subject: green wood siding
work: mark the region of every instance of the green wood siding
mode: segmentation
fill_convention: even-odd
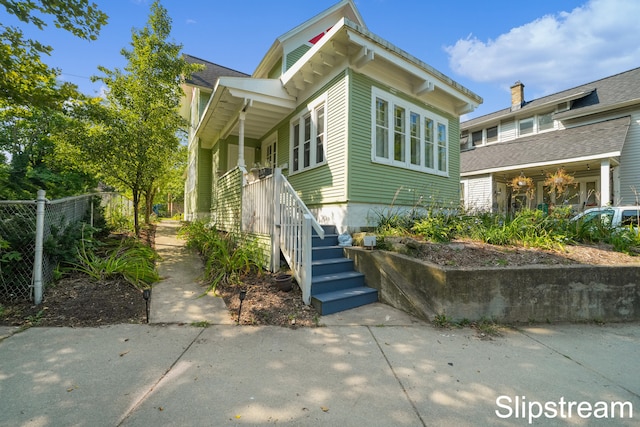
[[[306,52],[310,50],[310,46],[306,45],[302,45],[290,52],[286,56],[286,70],[289,70]]]
[[[198,102],[198,123],[200,120],[201,119],[210,97],[211,97],[211,92],[207,92],[200,90],[198,92],[199,97]]]
[[[279,78],[281,76],[282,72],[282,58],[280,58],[277,62],[272,68],[269,72],[267,78],[272,79]]]
[[[326,164],[289,176],[289,180],[304,202],[310,206],[321,204],[342,202],[346,200],[346,171],[347,111],[347,81],[345,73],[340,73],[308,99],[300,104],[303,106],[327,92],[326,109],[327,114],[326,159]],[[290,118],[297,116],[304,107],[300,107],[284,121],[278,130],[278,163],[290,162],[289,155],[290,151]]]
[[[243,178],[241,170],[236,168],[219,179],[215,188],[213,204],[214,215],[213,220],[218,229],[230,232],[239,232],[241,225],[242,180]]]
[[[262,267],[267,270],[270,268],[271,262],[271,236],[269,235],[251,233],[241,234],[241,239],[245,239],[245,242],[249,244],[255,244],[261,251],[263,255],[264,259],[263,258],[264,263]]]
[[[197,163],[197,178],[196,182],[197,200],[197,207],[196,205],[197,212],[209,212],[211,204],[212,169],[212,151],[208,149],[198,148]]]
[[[350,110],[348,154],[349,163],[348,174],[348,198],[350,202],[361,203],[376,203],[414,206],[418,202],[425,204],[435,203],[439,205],[446,205],[459,202],[459,118],[402,94],[396,92],[394,95],[416,104],[420,107],[438,114],[448,119],[449,155],[449,178],[397,167],[375,163],[371,160],[372,136],[371,110],[372,106],[371,89],[374,85],[384,90],[389,88],[361,74],[350,71]]]

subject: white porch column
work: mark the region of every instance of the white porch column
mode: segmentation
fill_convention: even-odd
[[[238,163],[238,167],[245,167],[244,150],[244,142],[245,124],[246,112],[242,111],[239,114],[239,142]]]
[[[612,197],[614,205],[622,204],[622,200],[620,198],[620,166],[610,168],[612,172],[611,174],[612,176]]]
[[[610,203],[611,194],[610,196],[610,161],[607,159],[602,159],[600,167],[600,206],[608,206]]]

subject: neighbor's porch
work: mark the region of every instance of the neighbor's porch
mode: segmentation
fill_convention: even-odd
[[[616,157],[599,159],[551,164],[533,167],[524,165],[506,170],[494,171],[482,176],[461,176],[461,198],[464,206],[472,210],[490,210],[497,213],[508,214],[524,208],[542,208],[559,204],[571,206],[573,211],[580,212],[591,207],[615,204],[616,198],[619,193],[619,162]],[[573,184],[566,186],[566,190],[559,194],[549,191],[549,187],[545,184],[549,176],[555,174],[559,169],[563,169],[567,175],[573,177]]]

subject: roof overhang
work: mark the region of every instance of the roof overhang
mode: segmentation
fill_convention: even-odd
[[[239,112],[246,112],[244,136],[247,138],[258,139],[275,126],[296,107],[295,98],[289,95],[283,88],[279,80],[275,79],[256,79],[240,77],[221,77],[218,81],[204,111],[202,118],[195,132],[202,142],[204,148],[211,148],[221,139],[238,134]]]
[[[398,84],[400,90],[411,94],[428,102],[441,101],[440,104],[449,106],[452,113],[461,115],[472,111],[482,102],[482,98],[423,62],[371,33],[364,28],[346,18],[342,18],[288,70],[281,77],[282,85],[291,96],[296,96],[331,74],[337,66],[347,62],[349,66],[357,70],[368,67],[370,71],[386,76]]]
[[[603,160],[607,160],[612,165],[617,166],[619,163],[620,151],[612,152],[595,155],[553,160],[549,161],[526,163],[504,167],[499,167],[489,168],[467,172],[461,172],[459,176],[464,177],[501,173],[509,175],[514,173],[518,174],[522,172],[527,176],[539,173],[541,169],[546,171],[562,167],[568,172],[572,173],[576,170],[583,170],[596,167]]]
[[[547,111],[551,108],[559,104],[568,102],[582,98],[592,93],[595,89],[588,89],[579,91],[560,98],[554,98],[545,102],[526,105],[519,109],[513,110],[506,109],[502,114],[491,114],[466,121],[461,123],[461,131],[485,127],[488,125],[494,125],[502,121],[518,117],[526,117],[543,111]],[[554,116],[555,119],[560,119],[563,113],[556,113]]]
[[[631,120],[630,116],[624,116],[618,118],[530,136],[507,142],[501,142],[461,152],[461,176],[469,176],[531,169],[538,170],[552,167],[565,166],[569,171],[570,165],[593,165],[596,161],[609,159],[616,163],[623,150]]]
[[[570,110],[563,112],[556,113],[553,117],[555,119],[562,120],[573,119],[612,110],[616,110],[629,107],[640,104],[640,98],[635,98],[614,104],[596,105],[597,106],[579,108],[574,110]]]

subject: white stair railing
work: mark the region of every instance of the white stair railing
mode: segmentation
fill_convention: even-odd
[[[324,240],[324,230],[302,201],[286,178],[282,174],[280,169],[274,169],[274,187],[275,191],[274,218],[275,218],[273,239],[274,255],[279,256],[281,250],[302,291],[304,304],[310,304],[311,275],[312,229],[315,229],[320,238]]]

